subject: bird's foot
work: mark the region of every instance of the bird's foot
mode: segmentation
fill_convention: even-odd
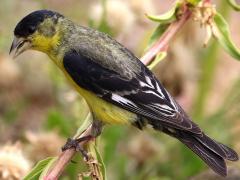
[[[85,136],[77,139],[74,139],[68,138],[66,144],[61,148],[63,152],[64,151],[65,151],[69,149],[73,148],[77,151],[81,153],[85,160],[88,161],[89,157],[88,156],[87,150],[86,152],[81,145],[79,143],[83,142],[84,141],[88,141],[92,139],[94,137],[90,135],[89,136]]]

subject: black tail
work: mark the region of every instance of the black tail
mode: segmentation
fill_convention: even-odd
[[[226,176],[227,174],[227,169],[225,161],[225,159],[232,161],[236,161],[238,160],[238,156],[236,152],[230,148],[222,144],[217,142],[209,137],[203,133],[200,135],[187,132],[170,128],[162,128],[158,130],[160,130],[171,136],[172,136],[178,139],[195,153],[211,168],[217,173],[222,176]]]
[[[201,136],[196,136],[188,134],[187,134],[177,138],[188,147],[195,153],[211,168],[217,173],[220,175],[225,176],[227,175],[227,169],[225,161],[225,159],[229,160],[234,161],[238,160],[238,156],[237,153],[228,147],[211,139],[207,136],[204,134]]]

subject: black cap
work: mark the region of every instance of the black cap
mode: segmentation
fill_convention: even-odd
[[[21,37],[26,37],[34,33],[36,30],[39,24],[43,22],[45,20],[43,19],[54,17],[52,16],[56,16],[56,18],[63,17],[62,15],[56,12],[48,10],[39,10],[31,13],[25,17],[19,22],[15,28],[14,33],[14,35]]]

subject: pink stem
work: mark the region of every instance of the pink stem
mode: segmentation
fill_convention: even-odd
[[[172,23],[160,38],[143,56],[141,59],[141,60],[145,65],[149,65],[153,59],[158,53],[163,51],[167,51],[168,45],[169,47],[170,42],[172,39],[176,34],[179,30],[190,17],[191,15],[191,11],[187,8],[183,14],[180,19]]]
[[[74,149],[68,149],[60,154],[57,160],[44,178],[44,180],[57,180],[62,173],[69,162],[72,159],[76,152]],[[90,125],[81,135],[79,138],[84,137],[90,135],[91,135],[92,125]],[[88,141],[82,141],[84,142],[80,142],[79,144],[81,147],[85,145],[84,144],[88,143]]]

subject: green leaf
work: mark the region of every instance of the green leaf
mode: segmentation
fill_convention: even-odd
[[[41,176],[42,172],[44,172],[45,169],[49,167],[49,164],[52,164],[56,159],[56,157],[49,157],[46,159],[42,160],[38,162],[35,166],[29,173],[29,174],[24,177],[23,180],[33,180],[40,179],[39,177]]]
[[[153,33],[150,38],[146,49],[144,50],[146,51],[159,39],[169,26],[171,24],[159,24],[158,26]],[[155,58],[148,67],[149,69],[153,69],[160,61],[166,57],[167,53],[165,52],[159,52]]]
[[[179,1],[176,1],[174,4],[174,5],[170,10],[163,14],[159,15],[150,15],[146,14],[146,15],[150,20],[162,23],[169,23],[176,19],[176,15],[178,10],[179,5],[180,5]]]
[[[170,25],[169,23],[165,24],[161,24],[161,22],[156,29],[155,29],[148,42],[148,44],[146,50],[152,46],[155,41],[159,39],[169,26]]]
[[[74,139],[80,138],[79,137],[92,123],[93,119],[92,118],[92,114],[89,112],[83,121],[81,125],[78,129],[75,135],[74,134]]]
[[[103,175],[103,180],[107,180],[106,172],[106,168],[104,163],[103,160],[102,156],[101,155],[98,150],[97,146],[94,146],[94,148],[97,158],[98,162],[101,164],[100,168],[101,166],[102,177]]]
[[[240,5],[234,0],[227,0],[227,1],[232,8],[237,11],[240,11]]]
[[[42,171],[41,176],[40,174],[39,180],[44,180],[44,178],[47,174],[48,173],[50,168],[51,168],[53,164],[53,162],[54,164],[57,159],[57,157],[49,157],[51,158],[47,165],[45,167]]]
[[[226,21],[220,13],[216,13],[216,15],[214,17],[214,21],[216,26],[213,26],[213,33],[214,35],[218,41],[222,46],[230,55],[236,59],[240,60],[240,51],[236,46],[232,40],[230,36],[230,32],[229,27]]]
[[[152,64],[148,65],[148,67],[150,70],[154,68],[158,63],[166,57],[167,53],[168,52],[163,51],[165,52],[159,52],[155,58],[151,63]]]

